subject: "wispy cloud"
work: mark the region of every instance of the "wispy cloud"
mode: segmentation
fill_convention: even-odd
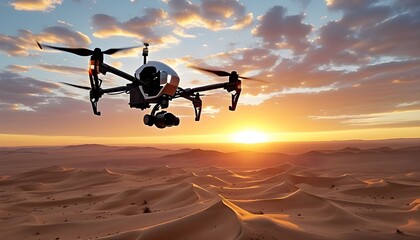
[[[5,71],[7,72],[0,72],[0,100],[3,104],[2,107],[6,109],[35,109],[41,104],[45,103],[47,98],[45,96],[52,92],[55,89],[59,88],[58,84],[50,83],[42,81],[32,78],[28,77],[24,77],[19,74]],[[21,106],[18,108],[15,106]]]
[[[420,109],[415,110],[386,112],[366,114],[350,115],[323,116],[309,116],[309,118],[320,120],[340,120],[344,124],[356,126],[377,126],[393,124],[420,123]]]
[[[26,72],[31,68],[30,66],[16,65],[9,65],[5,68],[8,70],[12,72]]]
[[[202,0],[200,4],[196,4],[186,0],[175,0],[167,2],[171,11],[169,13],[171,18],[175,19],[177,25],[187,28],[195,27],[196,28],[205,28],[213,31],[217,31],[225,29],[239,30],[250,26],[253,22],[253,13],[246,13],[246,10],[243,4],[238,1],[232,0]]]
[[[66,22],[62,20],[57,20],[57,24],[58,23],[71,27],[75,26],[74,25],[70,23]]]
[[[137,38],[139,41],[152,42],[156,44],[170,44],[179,43],[178,39],[171,35],[169,30],[164,31],[165,26],[164,21],[168,18],[167,13],[161,9],[147,8],[144,15],[135,17],[125,22],[121,22],[109,15],[105,14],[95,14],[92,18],[92,22],[95,32],[92,34],[96,37],[101,38],[106,38],[114,36],[120,36]]]
[[[218,113],[220,112],[220,108],[216,108],[213,106],[206,106],[202,109],[202,113],[207,115],[211,115],[209,116],[213,117]]]
[[[9,4],[14,7],[15,10],[24,11],[49,11],[53,9],[58,5],[62,4],[62,0],[14,0]]]
[[[405,102],[397,104],[396,107],[405,107],[417,105],[420,105],[420,101],[415,101],[411,102]]]
[[[86,69],[75,67],[69,66],[55,65],[39,64],[35,66],[37,67],[44,70],[52,72],[64,73],[77,74],[87,74],[87,67]]]
[[[274,6],[267,11],[264,15],[259,17],[259,23],[252,31],[252,35],[262,38],[264,42],[271,48],[286,49],[290,49],[297,53],[301,53],[310,46],[307,38],[312,29],[311,25],[303,23],[304,15],[286,15],[287,9],[281,6]]]
[[[90,38],[86,35],[78,31],[74,31],[66,27],[60,26],[52,26],[44,29],[39,34],[35,34],[28,30],[19,30],[17,36],[13,36],[2,34],[0,34],[0,51],[10,56],[18,56],[22,57],[34,55],[30,51],[39,51],[36,41],[47,43],[58,44],[70,47],[85,47],[91,43]]]
[[[241,104],[250,105],[259,105],[263,103],[264,101],[277,97],[294,94],[315,94],[324,92],[333,91],[337,90],[337,87],[333,85],[329,85],[331,86],[325,86],[312,88],[306,87],[289,88],[285,88],[281,90],[276,92],[264,93],[260,93],[256,95],[246,94],[243,95],[240,100]]]

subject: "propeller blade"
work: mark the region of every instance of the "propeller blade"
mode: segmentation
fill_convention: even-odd
[[[102,52],[104,54],[111,55],[120,51],[128,50],[131,49],[135,48],[139,48],[141,46],[132,46],[134,47],[118,48],[112,48]]]
[[[84,48],[73,48],[59,47],[45,44],[41,44],[38,42],[36,42],[40,49],[47,48],[63,51],[75,54],[81,56],[89,56],[93,55],[94,51]],[[131,49],[141,47],[139,46],[132,46],[134,47],[118,48],[112,48],[102,52],[102,54],[112,55],[113,54],[117,53],[117,52]]]
[[[77,85],[69,83],[64,82],[60,82],[60,83],[70,86],[86,90],[91,90],[91,88],[89,87]]]
[[[189,66],[194,69],[203,71],[215,74],[216,75],[221,77],[226,76],[230,76],[230,73],[226,72],[227,71],[214,70],[200,67],[194,66]]]
[[[238,76],[240,77],[239,78],[248,80],[252,81],[256,81],[266,83],[268,82],[263,80],[247,77]]]
[[[69,48],[52,46],[52,45],[41,44],[38,42],[36,42],[40,49],[43,49],[43,47],[48,48],[54,49],[71,53],[81,56],[89,56],[93,54],[93,51],[85,48]]]
[[[194,66],[190,66],[191,68],[207,72],[212,73],[218,76],[224,77],[225,76],[230,76],[231,74],[231,73],[224,71],[218,70],[214,70],[200,67]],[[238,76],[239,78],[248,80],[261,82],[268,83],[265,81],[253,78],[248,77]]]

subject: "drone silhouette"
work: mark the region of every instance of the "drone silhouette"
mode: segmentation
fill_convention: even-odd
[[[113,67],[104,62],[104,55],[111,55],[118,52],[140,47],[139,46],[124,48],[113,48],[103,51],[99,48],[92,50],[84,48],[72,48],[60,47],[43,44],[36,42],[40,49],[47,48],[68,52],[81,56],[90,56],[88,73],[90,81],[90,87],[63,82],[62,83],[72,87],[88,90],[90,91],[90,100],[94,114],[99,116],[102,114],[98,110],[98,100],[105,94],[115,94],[126,93],[130,95],[129,102],[129,107],[144,110],[155,104],[150,114],[145,114],[143,120],[145,125],[150,126],[154,125],[158,128],[170,127],[179,125],[180,119],[171,113],[160,109],[165,109],[169,107],[169,102],[174,99],[179,98],[185,98],[192,102],[195,113],[195,121],[199,121],[202,109],[202,102],[200,92],[222,88],[231,94],[231,105],[228,110],[235,111],[241,91],[241,79],[259,81],[263,81],[246,77],[239,76],[236,71],[229,72],[204,68],[203,67],[191,66],[194,69],[211,73],[221,77],[230,77],[227,82],[213,84],[192,88],[184,88],[179,87],[180,77],[170,66],[158,61],[147,61],[147,57],[149,52],[148,43],[144,43],[142,55],[144,59],[143,65],[135,71],[134,76]],[[105,75],[108,71],[131,82],[124,86],[109,88],[101,88],[103,81],[99,78],[99,74]]]

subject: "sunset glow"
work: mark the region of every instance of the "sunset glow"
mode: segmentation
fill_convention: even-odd
[[[245,131],[244,131],[233,134],[232,139],[233,142],[238,143],[250,144],[261,143],[269,141],[268,135],[262,132],[261,132],[249,130]]]

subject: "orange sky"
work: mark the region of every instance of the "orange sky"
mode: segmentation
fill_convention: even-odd
[[[420,21],[420,3],[413,1],[382,2],[375,4],[369,1],[287,1],[279,5],[278,1],[210,1],[206,0],[184,1],[135,1],[98,3],[87,1],[44,2],[42,6],[29,1],[12,1],[0,9],[0,20],[7,19],[14,24],[4,26],[0,35],[0,146],[57,145],[90,143],[119,144],[225,142],[239,141],[237,134],[249,131],[258,132],[264,136],[264,141],[313,141],[359,139],[420,138]],[[181,87],[186,88],[227,81],[189,68],[190,64],[229,71],[235,70],[244,76],[252,76],[268,83],[243,81],[243,89],[236,112],[229,111],[230,95],[224,90],[214,91],[203,97],[203,113],[200,122],[194,122],[194,111],[189,101],[177,99],[171,102],[169,111],[180,117],[181,126],[163,129],[143,125],[143,115],[149,113],[151,109],[143,111],[128,108],[128,95],[105,96],[99,101],[100,117],[92,114],[87,92],[58,84],[62,81],[88,86],[86,70],[88,59],[57,51],[39,51],[34,40],[59,46],[92,48],[97,47],[107,48],[139,45],[143,40],[150,43],[150,59],[164,62],[174,68],[181,77]],[[106,57],[105,62],[131,74],[141,65],[140,48],[122,55]],[[124,85],[128,82],[110,74],[103,76],[103,88]],[[244,139],[252,136],[242,135]]]
[[[238,140],[237,135],[243,136],[241,133],[248,131],[248,128],[237,132],[221,134],[201,135],[179,135],[132,137],[98,137],[76,136],[54,136],[30,135],[0,134],[0,146],[43,146],[66,145],[89,144],[129,145],[145,145],[168,144],[177,144],[182,143],[191,144],[214,143],[244,143],[244,140]],[[420,131],[420,127],[414,127],[412,128],[398,128],[392,129],[388,128],[380,129],[352,130],[315,132],[290,132],[276,133],[258,132],[264,135],[264,142],[289,142],[312,141],[356,140],[371,140],[401,138],[419,138],[416,133]],[[254,144],[253,139],[248,143]]]

